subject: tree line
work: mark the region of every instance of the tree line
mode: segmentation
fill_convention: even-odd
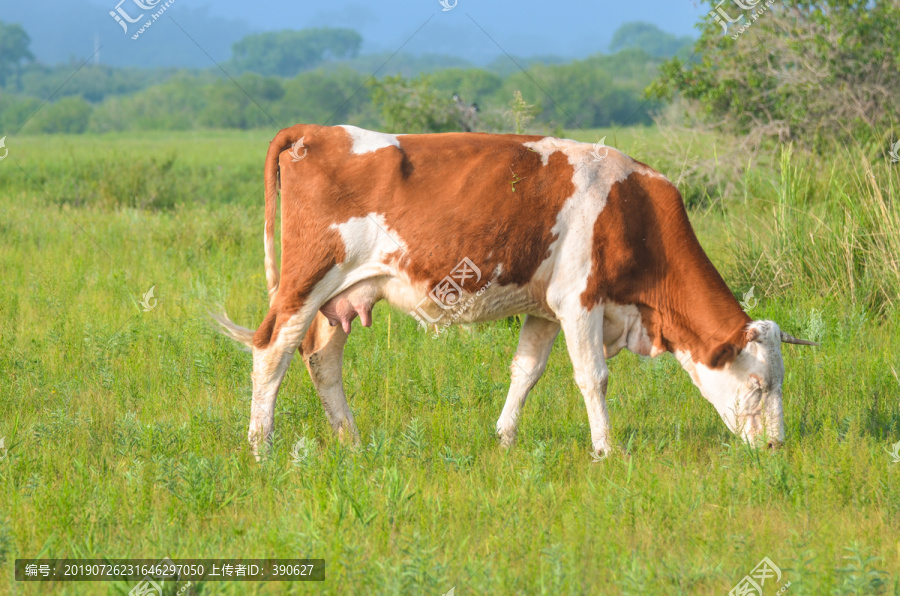
[[[0,24],[0,131],[14,131],[27,122],[22,132],[66,133],[207,128],[251,128],[290,125],[297,122],[342,123],[415,132],[435,130],[507,130],[515,117],[510,103],[517,90],[536,111],[534,124],[555,129],[648,123],[660,101],[645,98],[644,92],[665,57],[689,48],[690,38],[679,38],[644,24],[625,25],[613,40],[614,54],[598,54],[582,60],[517,60],[525,71],[498,62],[482,69],[463,63],[441,56],[397,57],[401,73],[373,79],[369,74],[370,57],[358,55],[362,38],[353,30],[324,28],[250,35],[234,44],[231,60],[223,66],[230,76],[211,70],[117,68],[89,63],[71,77],[75,64],[51,66],[36,63],[28,50],[28,34],[16,25]],[[397,104],[419,105],[420,114],[406,120],[397,118]],[[58,89],[55,100],[37,110]],[[461,109],[469,114],[467,122],[458,118]]]
[[[900,37],[896,33],[900,12],[897,0],[757,0],[729,1],[704,0],[711,10],[699,21],[700,39],[680,38],[645,23],[626,23],[615,33],[608,53],[565,62],[551,59],[517,60],[524,70],[499,63],[482,68],[456,62],[450,57],[419,57],[413,71],[370,78],[372,56],[359,56],[361,36],[349,29],[320,29],[267,33],[245,37],[233,46],[233,57],[225,66],[230,78],[214,70],[139,69],[88,65],[71,78],[72,65],[51,67],[33,62],[27,34],[19,26],[0,23],[0,131],[15,131],[28,119],[24,132],[80,132],[276,127],[301,122],[329,124],[342,123],[406,132],[454,130],[511,130],[519,126],[526,111],[532,126],[553,130],[650,123],[655,112],[669,103],[682,107],[688,120],[702,121],[720,131],[760,141],[773,138],[825,150],[835,141],[864,143],[874,149],[893,139],[900,109]],[[61,85],[55,100],[36,110]],[[411,65],[410,57],[398,56],[396,62]]]

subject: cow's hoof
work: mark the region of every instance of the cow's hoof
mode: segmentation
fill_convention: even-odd
[[[257,462],[261,463],[267,458],[269,449],[269,444],[266,442],[259,443],[255,443],[251,441],[250,446],[251,452]]]
[[[598,463],[603,461],[613,454],[613,449],[607,442],[594,442],[591,452],[591,457],[593,462]]]
[[[609,456],[609,452],[603,451],[605,452],[598,452],[591,450],[591,457],[592,463],[601,463],[605,461]]]
[[[270,439],[266,437],[264,433],[258,432],[251,430],[248,434],[248,441],[250,446],[250,450],[257,462],[262,462],[268,455],[271,450],[271,443]]]
[[[361,446],[361,441],[360,436],[358,431],[354,424],[348,420],[344,420],[337,429],[337,434],[339,442],[347,446]]]
[[[509,449],[513,447],[516,441],[516,432],[513,430],[500,428],[498,427],[496,432],[499,439],[500,445],[504,448]]]
[[[600,450],[596,448],[592,449],[591,454],[593,464],[594,463],[599,463],[611,458],[611,456],[617,459],[630,460],[632,456],[624,447],[620,446],[614,447],[607,447]]]

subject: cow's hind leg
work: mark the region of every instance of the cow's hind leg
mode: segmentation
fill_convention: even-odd
[[[574,371],[575,380],[584,398],[590,425],[593,450],[595,454],[602,456],[610,452],[609,421],[606,403],[606,396],[608,380],[608,368],[605,360],[603,340],[603,305],[596,305],[590,310],[586,309],[579,303],[569,303],[558,312]]]
[[[502,413],[496,425],[501,444],[507,448],[515,443],[519,415],[529,393],[545,370],[548,357],[560,327],[558,323],[528,315],[522,325],[517,350],[511,366],[511,382],[507,398]]]
[[[301,345],[301,352],[314,386],[320,398],[329,422],[341,441],[359,444],[359,434],[345,396],[342,381],[342,369],[343,351],[348,335],[340,325],[331,326],[325,316],[319,313],[316,317]]]
[[[316,312],[308,308],[301,308],[299,313],[289,316],[279,328],[276,335],[272,337],[276,324],[281,322],[277,310],[270,310],[254,337],[252,350],[253,356],[253,367],[252,380],[253,388],[248,441],[257,460],[261,459],[264,447],[271,443],[274,424],[274,416],[277,394],[295,351],[299,347]]]

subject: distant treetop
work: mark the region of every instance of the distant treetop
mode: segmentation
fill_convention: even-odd
[[[354,30],[343,28],[314,28],[296,31],[288,30],[250,35],[233,44],[231,66],[238,72],[254,72],[265,75],[292,77],[303,71],[312,69],[329,59],[353,58],[358,54],[362,40],[361,36]]]
[[[694,39],[690,36],[678,36],[664,31],[655,25],[644,22],[629,22],[620,26],[614,34],[609,47],[610,52],[617,52],[621,50],[633,48],[640,49],[652,56],[668,58],[675,56],[680,52],[693,45]]]
[[[19,71],[23,62],[35,60],[29,49],[30,38],[23,28],[17,24],[8,24],[0,21],[0,86],[4,83],[7,77]]]

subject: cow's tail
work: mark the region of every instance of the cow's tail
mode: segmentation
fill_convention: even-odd
[[[279,287],[280,273],[276,260],[275,241],[275,222],[277,214],[277,204],[279,181],[279,159],[281,152],[291,147],[300,137],[296,128],[281,130],[272,141],[268,150],[264,169],[265,185],[265,219],[264,236],[265,270],[270,307],[274,301]],[[208,313],[219,326],[219,331],[251,349],[254,331],[234,323],[223,309],[220,313]]]
[[[209,314],[214,321],[219,324],[219,331],[225,335],[243,344],[249,348],[252,348],[252,339],[254,334],[253,330],[241,326],[231,321],[227,314],[223,309],[221,314],[210,312]]]
[[[282,152],[302,138],[297,127],[281,129],[269,145],[269,150],[266,155],[265,176],[266,200],[266,223],[263,241],[266,257],[266,286],[269,292],[269,306],[271,307],[278,292],[278,284],[281,277],[275,254],[275,218],[278,214],[278,183],[279,171],[278,160]],[[209,312],[213,320],[219,324],[219,331],[249,348],[253,348],[253,330],[242,327],[230,319],[223,308],[221,314]]]
[[[265,268],[270,307],[274,301],[278,290],[280,278],[279,266],[276,262],[275,241],[275,222],[277,214],[277,202],[279,167],[279,157],[284,148],[285,141],[290,132],[286,129],[279,132],[270,144],[267,155],[265,165],[265,225],[264,234]]]

